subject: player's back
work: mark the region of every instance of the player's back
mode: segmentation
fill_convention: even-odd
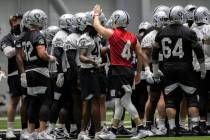
[[[42,34],[38,31],[29,31],[25,33],[21,39],[21,44],[24,49],[25,54],[26,58],[26,69],[32,69],[37,68],[48,67],[48,62],[41,59],[38,54],[37,49],[37,45],[44,45],[46,48],[46,42]]]
[[[162,52],[163,52],[163,59],[165,63],[183,63],[187,64],[192,65],[192,44],[197,41],[197,37],[195,32],[190,29],[189,28],[182,25],[169,25],[158,33],[156,37],[156,42],[158,42],[160,44]]]
[[[137,39],[135,35],[134,34],[123,29],[115,29],[113,35],[109,38],[110,48],[111,65],[120,66],[132,67],[131,63],[132,59],[131,59],[132,57],[131,53],[133,49],[133,48],[136,44],[137,43]]]

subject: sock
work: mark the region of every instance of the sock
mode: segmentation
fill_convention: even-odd
[[[106,121],[101,121],[101,125],[102,127],[106,126]]]
[[[7,122],[7,125],[8,129],[9,129],[13,130],[14,128],[14,122]]]
[[[146,127],[151,127],[153,123],[151,122],[153,121],[146,121],[145,124]]]
[[[58,128],[65,128],[65,124],[58,124]]]
[[[199,125],[200,118],[198,117],[195,117],[191,118],[191,124],[192,128],[193,128]]]
[[[175,119],[170,119],[169,121],[168,119],[169,127],[170,129],[174,129],[176,127],[175,123]]]
[[[122,126],[124,126],[124,121],[120,121],[118,128]]]
[[[111,127],[111,130],[116,136],[117,128],[115,128]]]
[[[55,128],[55,123],[49,123],[49,124],[48,128],[52,130],[53,129]]]
[[[27,127],[27,123],[21,123],[22,129],[26,129]]]
[[[157,119],[156,124],[157,122],[157,126],[159,129],[164,128],[165,128],[165,119]]]
[[[144,129],[144,125],[142,124],[141,124],[137,126],[137,132],[140,130]]]
[[[77,125],[75,124],[70,124],[70,132],[73,132],[77,130]]]
[[[185,126],[186,124],[186,119],[184,118],[180,118],[180,122],[178,123],[182,126]]]

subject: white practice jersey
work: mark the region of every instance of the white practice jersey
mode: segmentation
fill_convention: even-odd
[[[66,38],[65,43],[65,49],[67,50],[71,50],[69,49],[73,50],[71,49],[76,50],[77,50],[77,54],[76,59],[77,66],[78,66],[82,65],[80,64],[79,55],[79,51],[78,42],[80,38],[81,35],[77,33],[73,33],[71,34]]]
[[[205,44],[204,45],[204,41],[210,40],[210,25],[200,25],[202,26],[197,26],[193,28],[192,28],[196,33],[199,40],[200,44],[202,44],[203,50],[204,50],[205,60],[206,69],[209,70],[210,70],[210,46]],[[195,57],[193,63],[195,70],[199,70],[200,69],[199,64],[196,58]]]
[[[57,46],[58,47],[63,48],[64,52],[61,57],[62,57],[62,66],[63,72],[67,72],[66,71],[69,66],[66,55],[66,51],[64,47],[64,44],[66,39],[68,35],[68,33],[62,30],[58,32],[57,32],[52,41],[52,46],[54,50]]]
[[[145,48],[152,49],[155,43],[155,38],[158,32],[157,30],[154,30],[152,31],[145,36],[142,40],[141,45],[142,48]],[[162,53],[159,53],[159,61],[163,61],[163,57]]]
[[[156,34],[157,36],[157,32],[158,31],[154,30],[152,31],[145,36],[142,40],[141,43],[141,47],[144,48],[148,48],[152,49],[152,46],[154,46],[155,40]]]
[[[100,43],[100,39],[99,37],[95,37],[94,39],[89,36],[88,33],[86,33],[82,35],[81,36],[78,42],[79,49],[87,49],[87,55],[86,57],[96,60],[100,59],[100,51],[101,47],[102,47]],[[81,68],[92,68],[95,66],[92,64],[86,64],[81,62]]]

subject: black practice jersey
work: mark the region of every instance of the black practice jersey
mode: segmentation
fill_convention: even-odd
[[[165,63],[170,62],[168,63],[179,62],[183,62],[191,65],[192,63],[192,49],[193,44],[197,43],[197,38],[196,33],[187,27],[186,27],[182,25],[170,25],[168,26],[159,32],[157,34],[155,40],[160,46],[160,51],[162,51],[163,55],[163,60]]]
[[[22,47],[24,48],[24,50],[26,61],[25,65],[26,69],[31,69],[43,67],[48,67],[48,61],[45,61],[41,59],[38,55],[38,53],[36,47],[39,45],[44,45],[46,48],[46,41],[44,37],[40,32],[41,31],[28,31],[24,33],[20,39],[16,42],[16,46],[17,48]]]
[[[1,42],[1,46],[2,50],[8,46],[15,47],[15,44],[14,44],[17,37],[14,36],[10,33],[8,34],[2,38]],[[11,57],[13,58],[8,58],[8,74],[9,74],[17,70],[16,57],[16,56]]]

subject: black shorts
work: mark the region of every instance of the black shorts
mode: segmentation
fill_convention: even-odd
[[[205,79],[202,79],[200,83],[199,89],[199,93],[200,95],[205,97],[209,99],[210,99],[210,85],[209,87],[210,79],[210,70],[207,70]],[[200,72],[198,74],[200,77]]]
[[[107,96],[108,90],[108,78],[106,74],[105,68],[103,67],[104,68],[100,68],[99,73],[99,81],[101,94],[106,94]]]
[[[134,72],[132,68],[120,66],[111,66],[109,72],[110,81],[109,88],[111,93],[111,97],[120,98],[125,94],[124,90],[122,88],[123,85],[130,85],[132,88],[134,77]]]
[[[7,80],[9,88],[9,92],[11,96],[15,96],[14,97],[23,95],[23,88],[21,86],[20,80],[20,76],[18,75],[14,75],[12,76],[8,76],[8,80]]]
[[[179,63],[175,65],[174,64],[170,64],[164,65],[163,73],[164,75],[164,81],[165,91],[164,89],[165,96],[166,108],[175,108],[177,103],[178,104],[179,104],[182,98],[182,94],[183,95],[187,98],[187,101],[188,107],[198,107],[198,101],[197,97],[199,82],[201,80],[199,80],[197,75],[193,69],[191,65],[187,65],[186,63]]]
[[[50,87],[51,89],[50,79],[51,78],[47,77],[44,75],[35,71],[28,71],[26,72],[27,82],[27,94],[32,96],[36,96],[40,94],[46,94],[50,96],[49,93],[50,95]]]
[[[93,98],[91,97],[100,97],[101,92],[100,89],[100,82],[99,69],[95,68],[81,68],[80,71],[80,84],[82,96],[83,101],[84,100],[89,100]]]
[[[183,85],[189,88],[193,88],[197,89],[199,85],[199,80],[191,65],[188,65],[184,63],[180,63],[176,64],[164,64],[163,75],[164,73],[164,87],[168,87],[176,83],[179,83],[179,85]]]

